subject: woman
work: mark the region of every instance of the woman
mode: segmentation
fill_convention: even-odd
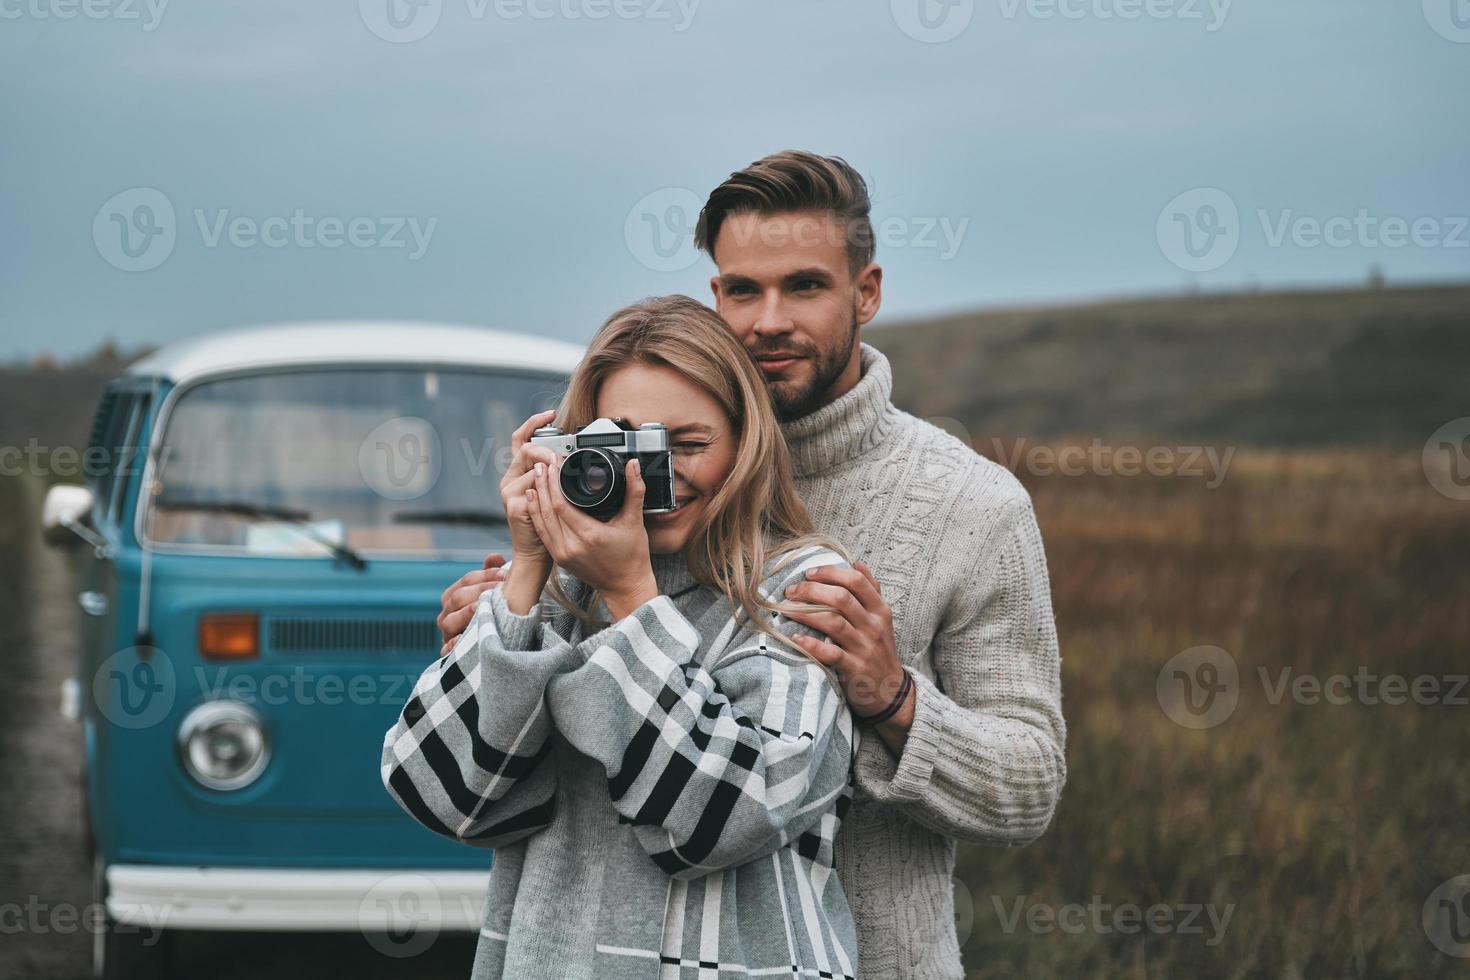
[[[560,491],[558,454],[528,441],[534,428],[552,423],[551,412],[531,417],[514,435],[514,458],[500,486],[513,542],[505,583],[482,597],[469,627],[449,654],[425,671],[383,747],[383,782],[408,813],[432,830],[475,846],[496,847],[474,978],[650,978],[856,976],[856,943],[850,909],[833,870],[833,845],[850,800],[855,731],[835,678],[802,648],[822,635],[784,617],[784,591],[813,566],[845,563],[833,546],[817,538],[795,490],[786,448],[758,370],[715,312],[686,297],[674,296],[627,307],[604,323],[571,380],[556,423],[570,432],[601,416],[666,424],[674,454],[676,511],[644,516],[644,486],[635,460],[627,462],[625,505],[606,523],[571,506]]]

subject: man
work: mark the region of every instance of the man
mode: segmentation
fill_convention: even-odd
[[[699,218],[695,239],[718,266],[711,283],[717,308],[763,371],[793,456],[800,491],[819,530],[845,544],[858,561],[855,569],[820,569],[786,595],[832,606],[836,611],[791,616],[824,633],[831,642],[805,644],[809,654],[833,667],[856,714],[884,718],[866,727],[855,762],[856,796],[837,840],[836,864],[856,919],[862,978],[963,978],[954,924],[953,867],[956,840],[1018,846],[1036,839],[1048,827],[1065,780],[1065,727],[1060,708],[1060,661],[1042,544],[1028,495],[1010,473],[949,434],[892,406],[888,360],[858,336],[880,307],[882,270],[875,262],[866,183],[843,159],[783,151],[737,172],[712,192]],[[439,623],[448,647],[469,622],[480,594],[499,582],[498,555],[445,591]]]

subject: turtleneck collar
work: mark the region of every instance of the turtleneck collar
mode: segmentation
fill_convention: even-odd
[[[784,423],[782,427],[798,478],[815,475],[873,451],[885,451],[885,441],[896,423],[896,411],[891,404],[892,376],[888,360],[879,350],[865,343],[860,343],[861,378],[854,387],[834,401],[803,417]]]
[[[686,555],[682,551],[666,554],[650,554],[650,560],[656,583],[661,594],[672,596],[685,590],[696,583],[688,567]]]

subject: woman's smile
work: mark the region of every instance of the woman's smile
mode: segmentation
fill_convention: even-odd
[[[661,527],[675,523],[686,514],[689,504],[696,498],[692,496],[681,496],[676,498],[676,506],[674,510],[660,513],[645,514],[645,523],[652,526]]]

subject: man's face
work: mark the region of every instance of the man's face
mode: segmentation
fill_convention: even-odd
[[[712,247],[719,274],[711,280],[717,309],[761,369],[778,415],[784,422],[810,413],[854,385],[860,373],[857,345],[859,327],[872,319],[880,302],[881,269],[873,263],[854,276],[850,270],[843,225],[820,211],[764,215],[748,212],[727,216]]]

